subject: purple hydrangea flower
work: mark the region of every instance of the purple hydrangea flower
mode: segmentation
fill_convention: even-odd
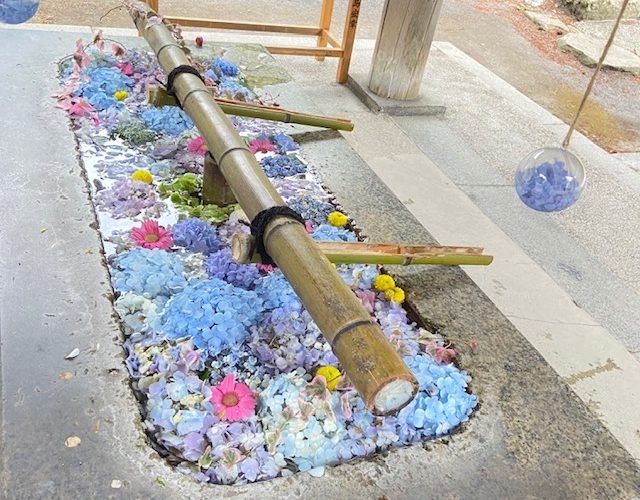
[[[200,219],[196,218],[191,218],[180,222],[173,226],[172,231],[173,240],[175,245],[184,247],[193,252],[199,252],[207,255],[222,248],[222,244],[219,239],[215,227]]]
[[[214,253],[210,254],[204,263],[210,278],[215,278],[223,280],[235,286],[245,289],[250,290],[254,288],[256,283],[261,276],[260,272],[255,264],[240,264],[233,259],[230,248],[225,248]]]
[[[165,204],[159,201],[155,191],[151,185],[141,182],[129,179],[125,179],[116,182],[112,187],[99,191],[94,199],[97,207],[110,213],[113,218],[129,218],[137,216],[144,211],[147,216],[151,217],[159,215],[161,211],[165,208]]]

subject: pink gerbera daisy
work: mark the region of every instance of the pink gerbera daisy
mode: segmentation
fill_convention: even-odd
[[[217,414],[221,418],[230,421],[237,421],[244,420],[251,416],[254,412],[256,404],[255,396],[247,385],[243,383],[235,383],[235,374],[228,374],[217,387],[212,388],[211,399]]]
[[[188,142],[187,143],[187,149],[192,153],[198,154],[204,156],[208,150],[207,146],[203,137],[200,136]]]
[[[149,249],[167,249],[173,247],[173,242],[170,231],[164,228],[159,226],[157,221],[153,220],[143,221],[142,226],[131,230],[130,237],[135,240],[138,246]]]
[[[274,152],[277,150],[274,146],[269,140],[268,138],[259,138],[255,139],[249,143],[249,147],[250,151],[254,154],[258,152],[265,153],[270,152]]]

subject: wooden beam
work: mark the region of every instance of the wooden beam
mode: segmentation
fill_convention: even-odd
[[[204,204],[214,204],[223,207],[237,202],[231,189],[221,172],[217,163],[211,154],[208,151],[205,156],[203,173],[202,198]]]
[[[333,46],[331,47],[341,48],[341,42],[329,31],[328,30],[325,34],[329,45]]]
[[[321,34],[319,36],[317,42],[317,47],[323,48],[327,46],[328,39],[326,34],[329,32],[334,6],[334,0],[323,0],[320,19],[319,26],[322,30]],[[317,61],[324,61],[325,56],[316,56]]]
[[[342,44],[343,55],[339,61],[337,72],[336,81],[339,83],[345,83],[348,77],[348,73],[356,32],[360,8],[361,0],[350,0],[347,9],[347,17],[345,21],[344,31],[342,39]]]
[[[320,55],[330,57],[343,57],[344,51],[340,49],[332,48],[306,47],[294,47],[272,46],[264,46],[272,54],[288,55],[311,56],[316,56]]]
[[[199,27],[218,29],[264,32],[285,33],[289,34],[310,35],[316,36],[321,35],[322,31],[321,27],[310,26],[279,24],[251,22],[242,22],[227,20],[213,20],[198,18],[191,18],[168,16],[168,21],[184,26]]]

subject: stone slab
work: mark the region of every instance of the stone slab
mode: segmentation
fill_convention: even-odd
[[[615,44],[640,56],[640,19],[629,19],[622,21],[618,28],[615,39]],[[572,27],[585,34],[596,38],[606,40],[611,32],[614,24],[614,20],[606,20],[602,21],[580,21],[573,24]]]
[[[542,12],[534,11],[525,11],[525,15],[532,21],[541,29],[545,31],[550,31],[552,30],[561,32],[565,32],[569,31],[568,26],[557,17],[551,16]]]
[[[418,99],[412,100],[397,100],[385,98],[374,94],[368,87],[368,76],[363,73],[349,74],[347,85],[360,100],[372,111],[376,113],[381,112],[390,115],[400,116],[417,115],[440,115],[445,113],[446,107],[444,103],[436,98],[431,94],[427,92],[422,94]]]
[[[561,49],[575,54],[582,63],[591,67],[596,66],[606,43],[604,40],[596,38],[580,33],[569,33],[558,39],[558,44]],[[614,44],[610,48],[604,62],[604,67],[625,71],[638,75],[640,72],[640,57],[634,53]]]
[[[561,0],[561,3],[565,5],[579,20],[587,19],[592,20],[615,19],[619,13],[623,0]],[[631,18],[640,16],[640,0],[631,0],[626,9],[625,14],[625,18]]]

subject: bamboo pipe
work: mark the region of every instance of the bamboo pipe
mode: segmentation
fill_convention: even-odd
[[[381,244],[356,242],[315,241],[317,245],[330,262],[338,264],[417,265],[489,265],[493,260],[492,256],[482,254],[483,249],[475,247],[452,247],[438,246]],[[239,233],[232,238],[231,246],[233,259],[240,263],[260,263],[261,259],[255,248],[254,238],[250,234]]]
[[[307,233],[303,225],[287,217],[277,216],[267,226],[264,233],[264,243],[269,254],[283,273],[330,344],[354,386],[372,413],[382,415],[393,413],[407,405],[414,397],[418,387],[416,379],[375,322]],[[174,79],[174,88],[178,99],[201,133],[240,205],[251,220],[259,213],[267,208],[286,205],[262,170],[254,156],[198,76],[182,72]],[[178,66],[190,64],[185,53],[164,24],[147,25],[147,18],[156,18],[156,14],[145,3],[129,0],[126,4],[137,27],[156,54],[163,69],[168,73]]]
[[[272,106],[257,105],[240,101],[219,98],[215,98],[216,102],[225,113],[237,116],[243,116],[287,123],[293,123],[337,130],[352,131],[354,127],[353,122],[347,119],[323,116],[289,110]],[[177,102],[174,97],[168,94],[166,90],[154,85],[147,86],[147,102],[156,106],[162,106],[169,105],[176,106]]]

